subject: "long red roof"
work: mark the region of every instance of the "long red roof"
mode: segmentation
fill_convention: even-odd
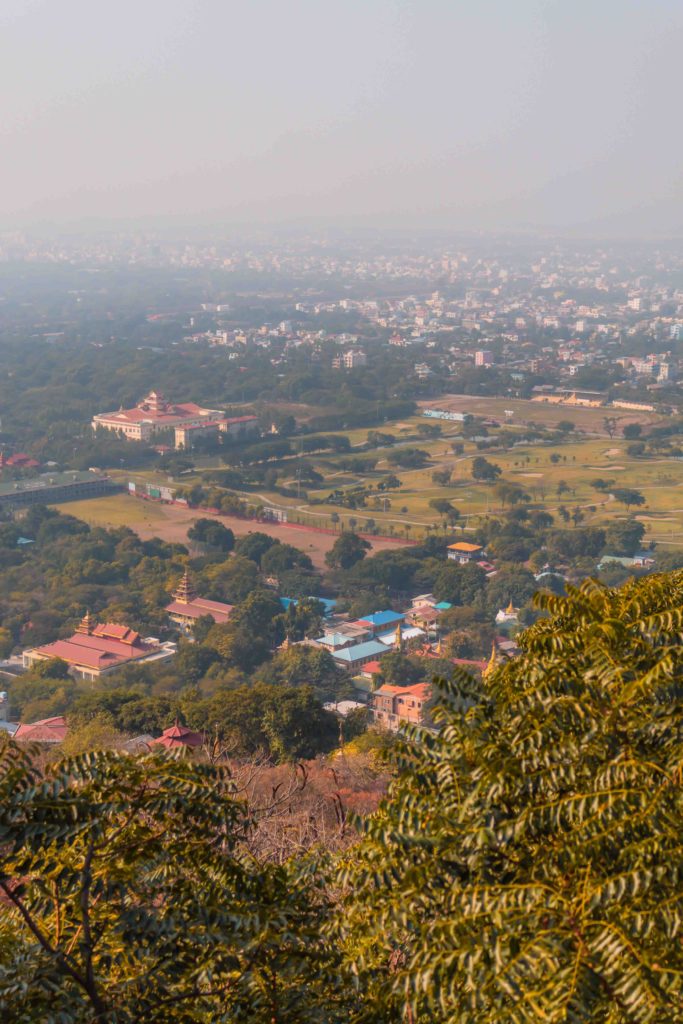
[[[154,652],[157,648],[142,641],[138,633],[128,627],[112,623],[99,624],[89,633],[76,632],[71,637],[35,648],[36,652],[46,658],[58,657],[69,663],[100,670],[132,660]]]
[[[226,603],[214,601],[200,597],[195,597],[192,601],[184,602],[175,600],[166,607],[166,611],[169,615],[173,614],[195,619],[205,615],[211,615],[216,623],[221,624],[228,621],[234,606]]]
[[[14,734],[14,739],[29,742],[58,743],[65,739],[68,729],[65,718],[60,716],[50,718],[30,723],[20,724]]]
[[[170,426],[181,422],[191,416],[207,415],[216,410],[209,410],[194,403],[184,403],[171,406],[165,411],[139,407],[98,414],[97,418],[113,422],[130,423],[141,422],[147,420]]]

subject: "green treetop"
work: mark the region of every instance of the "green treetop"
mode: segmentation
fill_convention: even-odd
[[[683,572],[633,581],[614,591],[589,580],[565,598],[545,594],[537,603],[548,614],[522,635],[523,656],[490,672],[479,689],[464,676],[444,688],[444,699],[434,712],[439,733],[413,732],[397,755],[399,773],[384,804],[366,823],[364,839],[349,858],[345,876],[348,891],[343,930],[369,1001],[385,1005],[385,1020],[490,1024],[671,1022],[683,1020],[683,975],[681,877],[683,867],[681,769],[683,762]]]

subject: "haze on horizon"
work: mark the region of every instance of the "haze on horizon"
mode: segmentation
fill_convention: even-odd
[[[0,165],[0,227],[90,221],[145,222],[306,223],[390,227],[446,227],[458,230],[551,230],[631,235],[683,235],[683,137],[678,126],[683,20],[681,0],[280,0],[104,0],[3,0],[0,12],[3,159]]]

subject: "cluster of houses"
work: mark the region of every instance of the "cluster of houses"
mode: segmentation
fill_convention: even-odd
[[[325,631],[319,637],[307,638],[297,643],[328,651],[337,666],[353,678],[363,701],[346,701],[332,707],[342,716],[355,707],[368,707],[376,725],[395,731],[404,723],[423,723],[431,693],[430,684],[389,685],[381,681],[382,657],[392,650],[435,660],[443,656],[438,619],[452,607],[448,602],[439,601],[431,594],[421,594],[403,611],[381,610],[354,620],[337,612],[334,600],[323,600]],[[22,662],[26,670],[51,659],[62,659],[73,677],[93,682],[131,663],[142,664],[172,659],[178,649],[176,643],[143,636],[124,624],[95,621],[87,611],[72,636],[23,651]],[[234,606],[199,596],[185,571],[166,608],[167,615],[183,634],[190,637],[198,620],[207,616],[219,624],[228,622]],[[62,716],[37,722],[20,724],[15,733],[16,739],[48,743],[62,742],[68,725]],[[452,658],[454,664],[483,674],[501,659],[514,656],[518,647],[505,633],[496,639],[490,662]],[[203,738],[177,723],[160,738],[138,737],[136,742],[166,746],[199,746]],[[488,565],[482,558],[482,549],[475,544],[452,544],[448,556],[466,560],[479,558],[479,564]],[[511,603],[497,614],[496,623],[504,631],[518,623],[518,610]],[[280,598],[285,609],[295,600]]]
[[[349,672],[360,691],[368,692],[368,705],[376,725],[395,731],[403,724],[421,724],[425,719],[427,706],[431,696],[431,686],[427,683],[418,683],[408,686],[381,683],[382,664],[380,659],[391,650],[431,659],[441,659],[443,655],[439,626],[439,617],[453,606],[449,602],[439,601],[432,593],[415,596],[406,611],[382,610],[353,621],[330,613],[326,619],[327,631],[317,638],[304,640],[299,643],[327,650],[339,666]],[[518,609],[511,604],[499,611],[496,621],[503,633],[495,638],[490,660],[450,658],[453,663],[471,672],[484,674],[501,661],[514,656],[518,651],[517,645],[507,634],[507,628],[518,624]],[[358,705],[352,702],[348,709],[339,705],[333,706],[342,715]]]

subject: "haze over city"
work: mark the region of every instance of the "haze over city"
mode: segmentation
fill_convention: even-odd
[[[11,0],[0,0],[0,638],[0,1024],[683,1024],[683,140],[679,127],[682,0]]]
[[[682,143],[670,105],[679,92],[683,7],[675,0],[577,2],[485,0],[476,4],[462,0],[346,0],[237,3],[218,0],[123,0],[115,5],[76,0],[5,0],[0,13],[4,159],[0,173],[0,223],[4,226],[92,221],[251,224],[309,223],[488,230],[533,230],[628,236],[677,235],[683,230]]]

